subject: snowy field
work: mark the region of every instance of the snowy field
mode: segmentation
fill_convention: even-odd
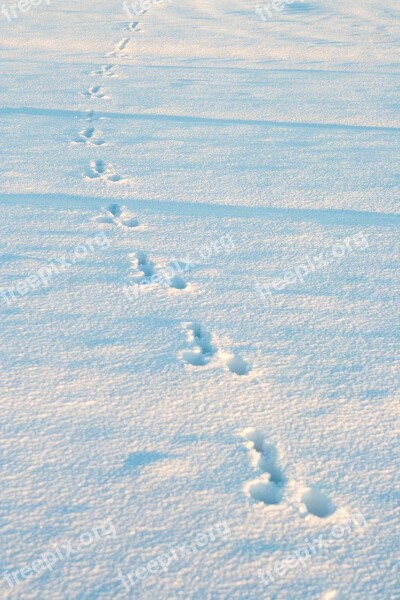
[[[399,256],[399,62],[400,6],[397,0],[292,0],[260,3],[252,0],[112,0],[5,0],[0,11],[0,144],[1,484],[1,599],[78,600],[138,598],[146,600],[393,600],[400,597],[396,565],[398,556]]]

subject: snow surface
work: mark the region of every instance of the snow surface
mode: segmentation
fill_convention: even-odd
[[[166,0],[150,3],[142,16],[130,19],[118,0],[45,0],[10,22],[0,13],[1,267],[1,491],[2,598],[37,600],[135,598],[168,600],[351,599],[392,599],[400,597],[396,568],[398,545],[398,379],[399,155],[398,66],[399,6],[396,0],[322,0],[288,3],[264,22],[255,12],[256,0]]]

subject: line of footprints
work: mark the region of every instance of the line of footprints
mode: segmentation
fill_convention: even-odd
[[[102,181],[112,184],[123,182],[124,180],[115,170],[111,164],[105,164],[103,160],[97,159],[90,162],[83,174],[85,180],[90,181]],[[101,146],[105,144],[102,134],[96,130],[92,123],[95,118],[93,110],[91,110],[86,120],[90,122],[90,125],[82,129],[72,142],[72,144],[83,144],[89,146]],[[103,86],[96,84],[81,92],[81,95],[90,101],[105,100],[110,98]],[[123,37],[114,47],[112,51],[106,54],[107,57],[121,58],[125,58],[129,56],[128,51],[131,40],[129,37]],[[91,72],[91,76],[107,79],[118,77],[117,71],[118,65],[110,64],[104,64],[99,69]],[[142,33],[139,21],[134,21],[129,23],[127,27],[130,33]]]
[[[247,428],[240,434],[245,441],[245,445],[249,452],[252,466],[261,473],[257,478],[246,483],[244,487],[246,495],[256,502],[260,502],[266,505],[276,505],[282,502],[288,482],[286,477],[279,464],[277,451],[274,445],[267,442],[262,432],[252,428]],[[317,488],[300,486],[298,496],[306,514],[310,514],[320,518],[327,518],[335,512],[336,508],[329,498]]]
[[[253,467],[259,471],[259,475],[244,485],[245,492],[253,501],[267,505],[277,505],[283,501],[288,479],[279,465],[277,451],[273,444],[268,443],[262,433],[255,429],[247,429],[241,434],[249,451]],[[211,334],[198,323],[192,322],[186,325],[187,348],[181,352],[182,361],[193,367],[205,367],[218,357],[222,358],[229,371],[240,376],[248,374],[250,369],[247,363],[238,355],[220,353]],[[163,269],[158,278],[156,265],[145,252],[139,251],[131,256],[133,272],[133,282],[139,285],[148,285],[164,280],[169,287],[182,290],[188,285],[181,274],[174,272],[177,264],[170,266],[168,270]],[[316,488],[304,487],[300,490],[300,500],[304,507],[305,512],[320,518],[325,518],[333,514],[336,510],[330,499]],[[130,214],[127,210],[114,202],[95,219],[98,223],[111,224],[134,229],[140,225],[138,219]],[[113,183],[122,181],[122,177],[117,174],[111,165],[101,160],[92,160],[85,172],[85,178],[91,180],[102,180]],[[79,132],[73,143],[91,146],[102,146],[105,142],[100,133],[90,124]],[[106,56],[125,59],[131,40],[127,37],[123,37]],[[81,93],[90,100],[105,100],[109,98],[105,89],[100,85],[95,85]],[[90,74],[94,76],[110,79],[118,76],[116,72],[117,66],[112,64],[106,64]],[[128,24],[129,31],[135,33],[142,31],[138,20]],[[87,119],[90,123],[94,120],[94,112],[90,110]],[[165,270],[170,274],[165,276]]]
[[[185,325],[187,348],[181,352],[180,358],[188,365],[195,367],[204,367],[215,359],[224,363],[229,371],[239,376],[247,375],[250,371],[249,365],[237,354],[220,352],[213,339],[212,334],[205,330],[199,323],[192,322]],[[155,262],[151,260],[148,254],[143,251],[138,251],[130,255],[132,267],[132,274],[131,281],[136,286],[164,286],[178,290],[184,290],[189,286],[182,275],[183,270],[187,270],[187,266],[183,267],[180,261],[176,261],[166,267],[158,268]],[[98,224],[114,225],[126,228],[136,228],[140,226],[139,220],[128,211],[125,207],[121,207],[118,203],[112,203],[94,219]]]
[[[250,370],[246,362],[239,355],[219,353],[213,341],[211,334],[207,332],[197,323],[192,323],[187,326],[187,341],[188,347],[182,354],[183,361],[188,365],[196,367],[203,367],[209,364],[216,357],[222,357],[229,371],[239,376],[246,375]],[[133,273],[132,280],[136,285],[164,285],[177,290],[183,290],[187,288],[187,283],[183,276],[178,261],[166,268],[158,269],[156,265],[145,252],[139,251],[131,256],[132,268]],[[125,208],[120,207],[116,202],[106,208],[95,219],[98,223],[114,225],[126,228],[135,228],[140,226],[138,219],[130,214]],[[111,183],[115,183],[123,181],[122,177],[114,170],[113,166],[99,159],[91,160],[83,176],[88,180],[100,180]],[[96,131],[93,122],[95,118],[94,110],[90,110],[86,118],[89,124],[81,130],[72,143],[90,146],[103,146],[105,142],[100,132]],[[94,85],[81,93],[84,97],[92,101],[109,99],[106,90],[100,85]],[[118,58],[126,58],[131,39],[127,37],[123,37],[106,56]],[[116,71],[117,65],[107,64],[91,72],[92,76],[108,79],[118,77]],[[128,30],[132,33],[141,33],[142,29],[139,21],[134,21],[128,24]],[[143,10],[142,14],[148,11]]]

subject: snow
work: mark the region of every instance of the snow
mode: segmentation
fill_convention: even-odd
[[[395,572],[399,530],[396,486],[398,449],[399,119],[397,89],[399,4],[394,0],[317,0],[262,4],[265,21],[256,12],[257,3],[246,0],[170,0],[134,3],[143,13],[130,19],[122,2],[107,0],[25,2],[10,21],[0,12],[1,83],[0,92],[1,186],[0,190],[1,438],[0,444],[2,557],[1,598],[32,600],[136,598],[168,600],[349,599],[394,599],[400,594]]]

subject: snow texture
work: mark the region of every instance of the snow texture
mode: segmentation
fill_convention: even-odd
[[[0,132],[1,156],[0,223],[1,491],[0,514],[2,551],[0,597],[12,600],[103,600],[129,598],[169,600],[393,600],[400,595],[395,561],[398,548],[399,168],[398,38],[400,13],[398,0],[300,0],[259,4],[254,0],[84,0],[28,0],[14,4],[6,0],[0,7]]]

